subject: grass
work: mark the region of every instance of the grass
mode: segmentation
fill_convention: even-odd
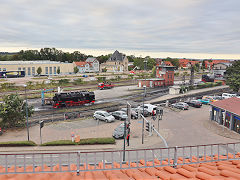
[[[35,142],[31,141],[10,141],[8,142],[0,142],[0,147],[12,147],[27,146],[36,146],[37,144]]]
[[[73,142],[70,140],[61,140],[49,142],[43,144],[40,146],[56,146],[73,145],[87,145],[104,144],[115,144],[115,139],[111,137],[112,138],[108,137],[110,138],[95,138],[81,139],[79,143]]]

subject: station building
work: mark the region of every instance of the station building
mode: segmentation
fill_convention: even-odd
[[[41,76],[42,75],[57,75],[57,71],[58,67],[60,70],[60,74],[72,74],[73,72],[73,67],[74,69],[73,63],[69,63],[61,62],[46,60],[40,60],[38,61],[0,61],[0,72],[7,71],[25,71],[25,75],[28,76],[32,76],[37,75],[37,70],[40,66],[42,70]]]
[[[235,97],[218,101],[216,101],[211,103],[210,120],[216,121],[217,123],[226,127],[238,133],[240,133],[240,98]]]
[[[174,85],[174,71],[175,67],[171,65],[168,64],[168,65],[163,61],[161,61],[157,63],[156,68],[156,78],[148,79],[140,79],[138,83],[138,86],[141,87],[145,86],[148,87],[159,87],[170,86]]]

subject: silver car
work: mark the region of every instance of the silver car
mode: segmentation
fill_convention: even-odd
[[[180,102],[172,104],[172,107],[184,110],[188,110],[189,109],[189,105],[186,103],[183,102]]]
[[[107,112],[105,111],[96,111],[93,116],[94,119],[96,120],[100,120],[104,121],[108,123],[115,121],[115,120],[114,116],[113,116]]]
[[[111,113],[109,113],[113,116],[114,116],[115,119],[122,120],[126,120],[128,117],[126,113],[127,112],[121,111],[115,111]]]

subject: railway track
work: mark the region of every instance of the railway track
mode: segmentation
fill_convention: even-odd
[[[100,102],[96,101],[96,104],[88,106],[73,107],[69,107],[65,109],[51,109],[41,112],[36,113],[33,117],[29,118],[29,123],[30,125],[34,125],[38,124],[39,120],[44,120],[45,122],[49,122],[62,121],[68,119],[65,117],[67,113],[78,113],[80,114],[80,118],[84,118],[92,116],[95,111],[100,109],[102,110],[109,111],[109,112],[118,110],[121,108],[126,106],[126,102],[135,102],[140,98],[141,100],[143,96],[143,92],[141,92],[136,94],[124,97],[122,97],[111,99],[104,99]],[[151,99],[164,95],[168,92],[168,88],[163,88],[165,89],[152,90],[147,93],[146,99]]]

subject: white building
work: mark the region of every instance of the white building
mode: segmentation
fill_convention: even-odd
[[[79,72],[80,73],[88,73],[95,72],[99,72],[99,61],[95,58],[89,58],[84,62],[74,62],[74,64],[77,68],[78,66]]]

